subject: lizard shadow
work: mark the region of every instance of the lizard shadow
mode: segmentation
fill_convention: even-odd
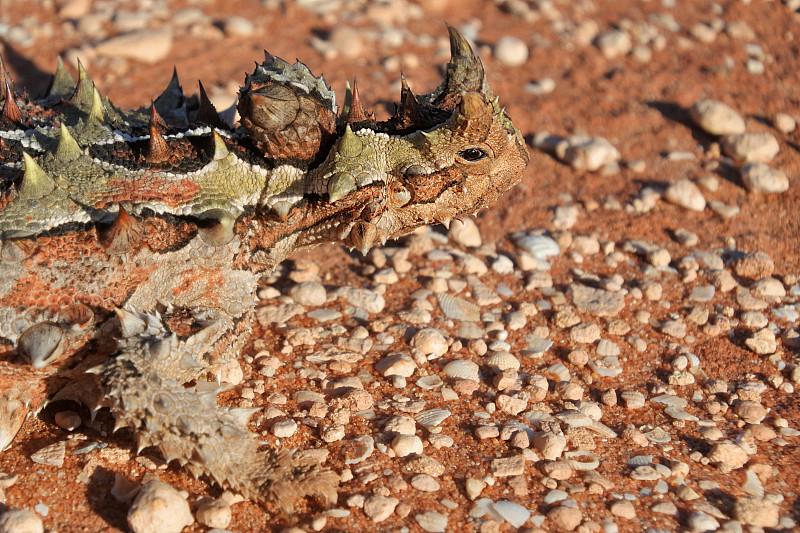
[[[14,85],[20,89],[25,88],[29,94],[44,94],[50,82],[53,73],[41,70],[33,61],[21,54],[5,41],[1,41],[0,49],[3,52],[0,55],[10,76],[12,71],[17,75],[13,77]]]

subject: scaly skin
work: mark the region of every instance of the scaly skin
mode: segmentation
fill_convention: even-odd
[[[405,83],[398,113],[386,122],[375,123],[363,109],[356,89],[348,93],[342,114],[338,118],[334,93],[300,63],[292,65],[270,55],[246,80],[239,97],[240,128],[227,127],[200,90],[200,97],[185,98],[176,77],[150,108],[123,112],[101,97],[81,66],[77,85],[60,64],[47,96],[33,101],[17,97],[4,70],[0,148],[0,338],[14,345],[18,357],[0,362],[0,371],[10,385],[0,392],[0,450],[11,442],[29,410],[37,411],[52,397],[78,399],[95,408],[110,406],[119,426],[132,427],[142,446],[157,446],[167,460],[175,459],[195,474],[202,474],[255,500],[270,501],[288,512],[297,498],[310,495],[335,502],[338,476],[326,467],[304,463],[287,451],[261,448],[246,430],[250,411],[217,407],[214,393],[184,388],[183,383],[218,372],[221,364],[236,355],[247,335],[257,278],[296,251],[332,241],[366,253],[371,247],[430,223],[443,223],[485,207],[518,182],[528,161],[523,140],[490,91],[482,66],[463,37],[451,28],[452,58],[443,84],[429,95],[413,95]]]

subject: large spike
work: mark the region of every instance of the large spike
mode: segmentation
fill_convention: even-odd
[[[76,85],[73,77],[65,68],[62,58],[59,56],[57,59],[57,65],[56,70],[47,92],[47,96],[56,96],[67,97],[74,93]]]
[[[198,81],[199,89],[199,108],[197,113],[196,122],[206,124],[215,127],[222,128],[226,127],[215,107],[208,97],[203,85],[202,82]]]
[[[170,111],[181,108],[184,103],[184,94],[178,76],[177,69],[174,68],[171,80],[166,88],[156,99],[154,103],[159,112],[163,115],[168,115]]]
[[[445,80],[431,93],[423,97],[425,103],[443,109],[450,110],[454,108],[458,101],[458,96],[460,92],[465,90],[481,92],[488,100],[492,96],[491,91],[485,80],[483,65],[477,57],[466,39],[452,26],[447,25],[450,39],[451,57],[446,69]]]
[[[166,131],[168,128],[168,126],[160,115],[156,108],[155,103],[151,100],[150,113],[150,127],[155,126],[159,132]]]
[[[55,153],[55,157],[58,162],[63,163],[72,161],[78,158],[83,152],[80,146],[71,134],[64,122],[61,122],[60,127],[60,134]]]
[[[5,66],[2,57],[2,55],[0,55],[0,83],[3,83],[7,81],[6,78],[7,74]]]
[[[401,97],[400,108],[398,112],[402,124],[405,126],[411,125],[417,123],[419,119],[420,113],[419,103],[416,96],[411,90],[404,76],[401,71]]]
[[[23,116],[17,104],[9,83],[7,80],[3,80],[4,86],[4,104],[2,116],[2,122],[7,123],[14,123],[18,124],[22,122]]]
[[[95,86],[93,84],[92,99],[91,106],[88,112],[88,119],[99,122],[104,122],[106,117],[106,112],[101,95]]]
[[[47,195],[55,189],[55,182],[39,165],[29,154],[23,151],[24,169],[23,179],[18,188],[19,197],[26,199],[39,199]]]
[[[363,143],[352,130],[349,124],[347,124],[339,145],[339,152],[343,157],[353,158],[359,156],[363,150]]]
[[[447,24],[450,39],[451,53],[451,59],[447,66],[447,78],[449,82],[457,86],[449,88],[455,90],[465,90],[482,91],[485,77],[483,65],[474,52],[467,39],[453,27]]]
[[[89,113],[92,109],[95,97],[94,95],[95,89],[94,84],[88,75],[82,63],[78,59],[78,80],[77,85],[70,101],[75,106],[82,111]]]
[[[350,124],[370,120],[370,115],[366,112],[359,94],[357,81],[354,77],[352,88],[351,99],[348,113],[346,123]]]
[[[111,225],[103,229],[98,229],[98,241],[109,255],[120,255],[128,252],[138,246],[143,241],[143,234],[139,222],[133,217],[129,215],[121,204],[116,219]]]

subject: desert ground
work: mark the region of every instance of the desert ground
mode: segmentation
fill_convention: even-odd
[[[164,89],[176,67],[185,92],[191,95],[200,79],[219,110],[227,108],[264,49],[287,60],[299,59],[343,96],[345,82],[356,77],[363,102],[380,120],[390,116],[399,97],[401,71],[417,94],[429,92],[440,82],[449,54],[446,21],[472,40],[496,95],[525,138],[531,159],[521,183],[490,208],[461,224],[429,228],[366,255],[329,245],[297,256],[262,281],[253,335],[242,352],[242,379],[218,399],[221,404],[260,408],[249,428],[271,446],[314,451],[341,476],[338,501],[330,507],[304,501],[290,517],[270,505],[245,501],[168,463],[151,447],[138,454],[130,431],[112,432],[113,418],[103,410],[93,422],[86,407],[56,402],[26,422],[13,444],[0,454],[0,510],[32,510],[48,532],[126,531],[130,489],[154,477],[182,492],[196,520],[182,531],[439,531],[797,531],[800,527],[800,402],[796,401],[800,378],[800,128],[800,3],[795,0],[700,1],[350,0],[139,0],[0,0],[0,53],[17,87],[41,95],[60,55],[74,75],[79,58],[102,94],[124,109],[146,106]],[[339,385],[363,389],[369,401],[350,413],[327,408]],[[385,304],[368,310],[344,297],[348,286],[380,296]],[[323,303],[306,303],[295,288],[306,281],[325,290]],[[83,423],[71,431],[55,423],[64,411],[75,411]],[[0,346],[0,358],[14,362],[12,346]]]

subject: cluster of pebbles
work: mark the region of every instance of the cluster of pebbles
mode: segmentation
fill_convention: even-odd
[[[255,343],[259,352],[243,361],[255,371],[236,385],[238,407],[264,407],[255,424],[265,436],[289,443],[304,433],[320,439],[321,449],[308,452],[340,463],[344,498],[302,528],[317,531],[359,512],[375,523],[412,518],[423,531],[444,532],[462,519],[477,524],[481,531],[500,531],[504,522],[521,529],[611,530],[648,510],[660,517],[642,525],[649,531],[674,531],[683,523],[693,533],[717,529],[734,532],[753,527],[797,528],[781,489],[772,483],[775,466],[755,457],[766,450],[794,446],[800,433],[769,406],[791,402],[800,379],[796,356],[800,346],[800,283],[791,274],[775,275],[773,260],[765,253],[730,249],[700,250],[687,247],[674,257],[665,247],[643,241],[601,242],[596,236],[534,230],[512,235],[515,246],[503,252],[483,243],[472,220],[452,226],[449,237],[431,230],[415,234],[403,246],[372,250],[361,265],[364,286],[331,287],[313,262],[298,261],[262,281],[257,319],[269,333]],[[130,509],[129,523],[135,532],[178,531],[193,520],[186,497],[161,482],[147,482]],[[735,352],[757,358],[759,371],[736,376],[718,375],[700,354],[706,344],[719,342]],[[196,520],[209,527],[227,527],[234,496],[194,501]],[[65,440],[33,454],[43,464],[60,464],[68,447]],[[724,486],[707,478],[708,467],[729,475],[732,482]],[[135,492],[121,479],[114,496],[128,502]],[[37,518],[33,513],[4,514],[5,520]],[[280,338],[276,350],[265,347]],[[416,505],[405,502],[411,492]]]

